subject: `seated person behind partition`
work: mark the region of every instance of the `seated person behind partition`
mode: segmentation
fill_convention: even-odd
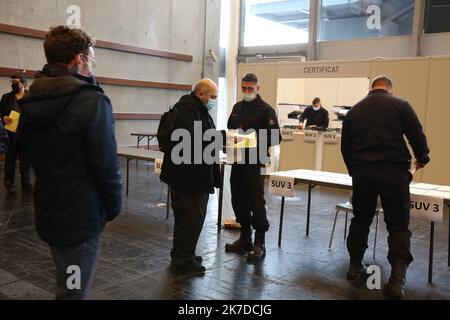
[[[316,128],[320,127],[326,129],[329,125],[329,115],[326,109],[322,107],[321,103],[320,98],[315,98],[313,101],[313,105],[305,109],[305,110],[302,114],[299,119],[300,123],[299,129],[305,129],[304,121],[306,120],[306,128]]]

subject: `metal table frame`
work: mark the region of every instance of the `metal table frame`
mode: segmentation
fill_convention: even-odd
[[[137,147],[139,150],[140,144],[140,143],[143,139],[147,138],[147,149],[149,149],[150,145],[150,141],[152,141],[156,136],[157,138],[157,133],[131,133],[131,136],[136,136],[137,138]]]
[[[125,151],[134,151],[134,148],[119,148],[118,153],[118,157],[125,158],[127,163],[126,172],[126,195],[129,196],[129,165],[130,161],[135,160],[142,160],[151,162],[155,162],[155,160],[163,157],[162,153],[158,154],[159,152],[150,151],[151,155],[146,156],[140,155],[130,152]],[[170,188],[168,185],[166,205],[167,203],[166,214],[166,219],[169,219],[170,205]]]
[[[135,152],[126,152],[127,151],[135,151],[135,148],[119,148],[118,152],[118,156],[126,159],[127,163],[126,174],[126,195],[129,196],[129,165],[130,161],[135,160],[139,160],[150,161],[155,162],[156,159],[163,158],[164,153],[157,151],[149,151],[152,155],[145,156],[136,154]],[[219,191],[219,202],[218,211],[217,226],[218,232],[222,227],[222,209],[223,195],[223,191],[225,168],[225,163],[221,163],[220,167],[221,173],[221,181]],[[170,205],[170,188],[168,185],[167,196],[167,202],[166,215],[166,219],[169,219]],[[136,151],[137,152],[141,151]]]

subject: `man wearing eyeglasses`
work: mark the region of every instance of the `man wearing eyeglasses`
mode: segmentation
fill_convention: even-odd
[[[6,155],[5,168],[4,184],[7,190],[8,194],[14,194],[16,191],[14,184],[16,163],[17,158],[19,158],[20,164],[20,170],[22,187],[23,193],[32,192],[33,188],[30,182],[30,163],[24,151],[22,138],[19,139],[19,132],[7,131],[9,143]],[[4,125],[12,124],[13,120],[10,116],[12,111],[14,111],[20,114],[21,112],[18,102],[25,96],[26,92],[27,80],[23,74],[18,73],[11,75],[10,84],[11,82],[11,91],[3,96],[0,102],[0,116]]]
[[[21,103],[22,113],[21,130],[27,141],[26,149],[29,153],[36,176],[35,201],[36,228],[41,238],[49,244],[56,267],[59,299],[86,299],[92,283],[96,262],[99,258],[100,246],[100,235],[106,223],[112,221],[121,211],[121,177],[114,131],[114,122],[110,100],[96,83],[93,71],[95,60],[92,38],[82,30],[64,26],[59,26],[51,29],[45,37],[44,48],[48,63],[37,75],[26,98]]]

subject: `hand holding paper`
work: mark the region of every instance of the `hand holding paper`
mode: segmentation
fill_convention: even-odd
[[[9,123],[5,125],[5,129],[11,132],[12,132],[16,133],[17,131],[18,126],[20,117],[20,113],[16,112],[17,111],[12,110],[10,115],[9,117],[12,121]]]
[[[252,132],[251,134],[245,135],[233,132],[229,131],[231,132],[227,132],[227,145],[228,147],[237,148],[256,148],[257,144],[256,136],[256,132]]]

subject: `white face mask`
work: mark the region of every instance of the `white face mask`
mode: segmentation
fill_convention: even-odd
[[[314,111],[319,111],[321,109],[320,105],[319,107],[313,106]]]
[[[243,100],[246,102],[250,102],[256,99],[257,95],[256,91],[255,93],[244,94],[244,96]]]

